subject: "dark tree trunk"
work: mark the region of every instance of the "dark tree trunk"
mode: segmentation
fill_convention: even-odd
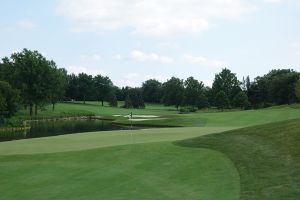
[[[34,115],[37,116],[37,105],[35,103],[34,110]]]
[[[102,108],[104,106],[104,102],[105,101],[101,100],[102,104]]]
[[[29,106],[29,110],[30,118],[33,114],[33,104],[30,104]]]
[[[52,111],[56,110],[55,109],[55,103],[52,103]]]

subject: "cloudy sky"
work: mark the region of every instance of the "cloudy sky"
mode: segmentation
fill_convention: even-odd
[[[150,78],[155,78],[163,82],[172,76],[183,78],[193,76],[210,86],[216,72],[225,67],[229,68],[241,78],[249,74],[251,78],[265,73],[274,68],[292,68],[300,71],[300,0],[108,0],[28,0],[24,1],[16,0],[1,0],[0,13],[0,57],[8,56],[13,52],[26,48],[40,51],[49,59],[53,59],[60,67],[64,67],[71,73],[78,73],[83,72],[94,75],[101,74],[109,76],[117,86],[139,86],[144,81]]]

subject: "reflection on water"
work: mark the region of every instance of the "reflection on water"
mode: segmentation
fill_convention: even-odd
[[[59,121],[50,121],[30,122],[30,129],[21,131],[0,131],[0,141],[5,141],[21,139],[54,136],[66,134],[70,134],[84,132],[100,131],[117,130],[127,130],[131,128],[128,126],[123,126],[114,124],[110,121],[100,120],[63,120]]]

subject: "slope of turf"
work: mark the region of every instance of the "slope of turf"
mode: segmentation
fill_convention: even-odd
[[[176,142],[176,144],[187,147],[206,148],[218,151],[228,156],[233,162],[239,171],[241,184],[241,199],[244,200],[268,199],[272,200],[277,199],[283,200],[300,198],[300,119],[290,121],[275,123],[231,131],[219,134],[207,135],[202,137],[190,139],[184,141]]]
[[[164,200],[187,199],[207,199],[238,200],[240,191],[239,178],[238,173],[232,162],[223,154],[213,150],[205,149],[197,149],[180,147],[167,142],[162,143],[140,144],[103,148],[84,151],[63,153],[14,156],[1,156],[0,159],[0,199],[12,199],[16,200],[23,199],[33,200],[60,199],[129,199],[133,200],[148,199]]]
[[[128,121],[128,118],[122,117],[131,113],[138,115],[156,115],[164,119],[160,120],[154,120],[137,122],[133,122],[134,124],[168,126],[202,127],[244,127],[285,120],[298,118],[300,115],[300,105],[291,105],[275,107],[266,109],[242,111],[216,112],[208,112],[200,111],[195,113],[185,114],[179,114],[173,107],[166,107],[161,104],[147,104],[145,109],[136,109],[112,108],[108,106],[101,107],[99,102],[87,102],[86,104],[78,103],[58,103],[54,112],[52,112],[51,106],[47,106],[45,111],[39,111],[38,117],[42,118],[85,115],[95,115],[110,119],[115,119],[117,123],[125,124],[129,124],[132,122]],[[28,118],[28,111],[20,110],[14,120]],[[120,117],[115,117],[112,115],[123,115]]]
[[[154,111],[148,111],[140,110],[141,114],[149,114],[153,112],[170,117],[160,123],[199,127],[153,129],[130,131],[118,131],[83,133],[71,135],[6,142],[0,143],[0,199],[120,199],[240,199],[245,200],[264,199],[300,199],[300,119],[280,122],[285,119],[292,119],[300,116],[300,108],[287,106],[253,111],[215,113],[206,113],[202,112],[186,115],[170,114],[154,106]],[[84,106],[89,108],[87,112],[91,112],[98,105],[71,105],[76,107],[81,112],[85,112]],[[267,122],[277,122],[269,124],[235,130],[239,127],[244,127]],[[107,113],[120,114],[118,108],[113,112],[107,109]],[[64,104],[61,104],[61,112]]]
[[[183,126],[196,127],[202,126],[207,127],[224,127],[228,126],[233,127],[245,127],[275,122],[283,121],[291,119],[295,119],[300,117],[300,111],[299,107],[289,106],[283,106],[281,107],[277,107],[265,109],[255,110],[240,111],[220,112],[199,112],[190,114],[178,115],[174,117],[171,117],[161,122],[157,122],[164,124],[171,124]]]
[[[175,128],[153,129],[136,130],[132,131],[114,131],[96,132],[82,133],[41,138],[21,140],[0,143],[0,155],[28,154],[47,153],[73,151],[103,147],[112,146],[123,145],[137,143],[143,143],[167,141],[172,141],[190,138],[208,134],[220,132],[232,129],[233,127],[220,128],[201,127],[197,128]]]

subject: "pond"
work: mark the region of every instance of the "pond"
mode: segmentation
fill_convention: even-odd
[[[117,125],[109,121],[105,120],[87,119],[84,120],[80,119],[48,121],[38,121],[30,122],[30,128],[26,130],[18,131],[0,131],[0,141],[6,141],[22,139],[33,138],[45,137],[61,135],[68,134],[72,134],[84,132],[102,131],[117,130],[129,130],[132,128],[129,126]],[[133,129],[140,129],[137,127],[133,127]]]

